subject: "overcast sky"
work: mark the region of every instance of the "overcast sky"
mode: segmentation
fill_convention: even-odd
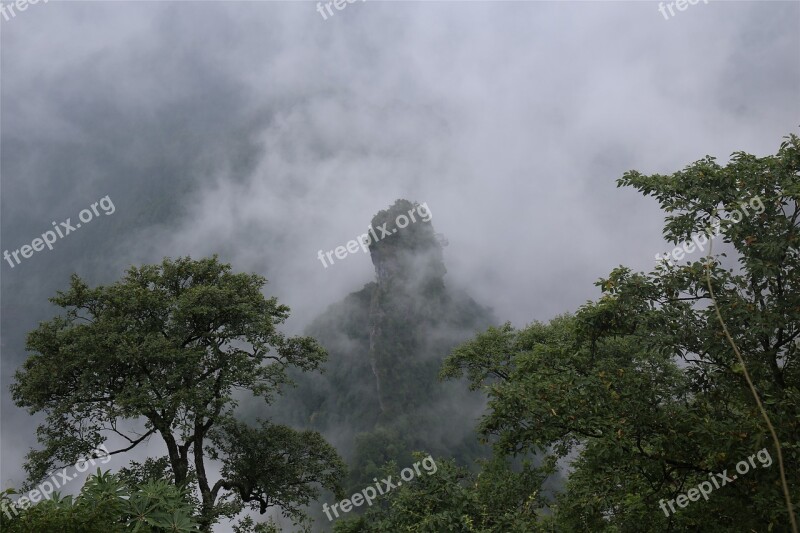
[[[626,170],[671,173],[708,154],[724,162],[738,149],[761,156],[776,153],[783,136],[800,128],[800,2],[700,2],[666,20],[654,2],[413,2],[357,1],[323,20],[314,2],[73,2],[50,0],[0,22],[2,249],[15,250],[62,221],[109,194],[116,212],[103,215],[15,267],[2,260],[2,489],[22,481],[21,457],[35,441],[33,420],[10,403],[8,385],[24,354],[24,334],[56,311],[46,301],[75,271],[95,283],[117,280],[128,265],[159,261],[164,256],[219,254],[238,271],[258,272],[271,280],[267,290],[294,310],[286,329],[299,332],[315,315],[374,277],[369,256],[359,252],[324,269],[316,253],[336,248],[364,232],[372,216],[399,198],[428,203],[435,229],[450,241],[445,251],[448,282],[465,286],[474,298],[517,326],[567,312],[600,294],[592,282],[619,264],[650,271],[655,253],[668,249],[661,236],[663,218],[654,201],[614,185]]]

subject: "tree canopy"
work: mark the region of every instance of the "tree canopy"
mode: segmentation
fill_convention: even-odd
[[[231,272],[231,267],[213,258],[197,260],[182,258],[130,269],[121,281],[92,289],[75,274],[68,288],[50,300],[66,311],[29,333],[27,347],[33,353],[18,372],[11,392],[16,403],[33,413],[44,412],[47,420],[37,430],[43,448],[29,453],[26,467],[32,480],[41,479],[59,463],[69,464],[106,441],[120,444],[110,455],[127,452],[156,435],[163,439],[174,484],[196,488],[200,497],[199,520],[201,529],[207,532],[220,515],[232,516],[247,505],[262,512],[274,505],[289,517],[300,518],[300,506],[316,495],[320,486],[336,491],[345,467],[334,450],[318,435],[264,422],[257,427],[247,427],[235,420],[236,394],[249,393],[270,402],[289,381],[287,370],[315,371],[326,356],[324,349],[311,337],[286,337],[275,328],[288,317],[289,308],[260,292],[266,280],[258,275]],[[222,461],[222,477],[213,482],[206,469],[210,458]]]

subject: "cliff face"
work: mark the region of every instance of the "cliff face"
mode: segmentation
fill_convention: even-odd
[[[306,333],[318,339],[330,354],[323,375],[297,376],[299,387],[289,394],[296,415],[293,421],[323,432],[351,464],[354,484],[368,482],[387,459],[405,463],[411,451],[420,450],[470,460],[478,452],[473,429],[482,405],[479,395],[469,395],[462,384],[438,382],[438,372],[443,360],[455,346],[494,323],[489,310],[477,304],[463,292],[446,287],[442,246],[428,217],[420,217],[402,229],[396,226],[397,217],[416,208],[410,201],[398,200],[392,207],[377,214],[372,221],[372,228],[384,226],[388,235],[369,245],[377,279],[333,306],[315,320]]]
[[[416,408],[430,387],[434,387],[435,370],[430,363],[441,359],[430,353],[429,340],[426,329],[445,320],[447,292],[443,281],[446,270],[443,260],[442,247],[436,238],[430,221],[419,220],[404,228],[397,228],[398,217],[414,212],[418,207],[405,200],[398,200],[392,207],[377,214],[372,221],[372,228],[385,227],[392,234],[370,245],[370,252],[376,275],[376,283],[372,291],[369,314],[370,331],[369,340],[369,356],[383,419],[388,419],[411,408]]]

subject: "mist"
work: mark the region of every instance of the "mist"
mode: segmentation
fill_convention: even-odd
[[[313,2],[43,2],[0,23],[0,121],[1,249],[16,250],[107,195],[116,208],[13,266],[2,260],[0,485],[21,486],[24,456],[36,443],[35,426],[41,420],[14,406],[8,389],[25,356],[25,334],[58,311],[47,299],[66,286],[73,271],[93,285],[113,283],[129,266],[159,262],[164,257],[217,255],[237,272],[256,272],[270,280],[265,291],[293,310],[283,330],[292,335],[306,331],[317,316],[376,278],[370,254],[355,252],[325,268],[317,257],[366,232],[372,217],[402,197],[428,205],[433,226],[449,243],[442,249],[446,285],[463,290],[501,321],[520,326],[571,311],[600,294],[593,282],[619,264],[647,272],[655,265],[654,254],[672,248],[660,235],[664,215],[653,201],[614,183],[630,168],[647,173],[671,173],[709,154],[722,164],[738,149],[761,156],[773,153],[783,136],[798,129],[800,82],[800,4],[780,2],[700,2],[666,21],[653,2],[354,2],[324,20]],[[155,439],[129,459],[163,451]],[[128,461],[116,458],[109,466],[121,467]]]

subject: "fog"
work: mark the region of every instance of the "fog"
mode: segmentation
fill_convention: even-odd
[[[35,441],[36,419],[12,403],[8,388],[25,356],[25,334],[58,311],[47,301],[76,271],[92,284],[111,283],[129,266],[156,262],[165,257],[218,255],[238,272],[257,272],[270,280],[265,290],[293,309],[284,331],[297,334],[330,305],[375,279],[370,256],[359,251],[325,268],[317,257],[364,233],[374,214],[401,198],[428,204],[435,229],[450,242],[443,250],[448,284],[465,288],[474,299],[517,327],[573,310],[600,292],[592,283],[619,264],[649,272],[656,253],[673,248],[661,238],[663,216],[655,202],[614,183],[627,170],[671,174],[708,154],[723,163],[738,149],[761,156],[776,152],[782,138],[800,126],[800,4],[791,2],[700,2],[666,20],[655,2],[389,2],[371,0],[350,4],[323,20],[314,2],[41,2],[0,23],[0,185],[2,250],[15,251],[97,201],[108,194],[116,208],[13,266],[2,260],[0,489],[24,482],[23,458]]]

